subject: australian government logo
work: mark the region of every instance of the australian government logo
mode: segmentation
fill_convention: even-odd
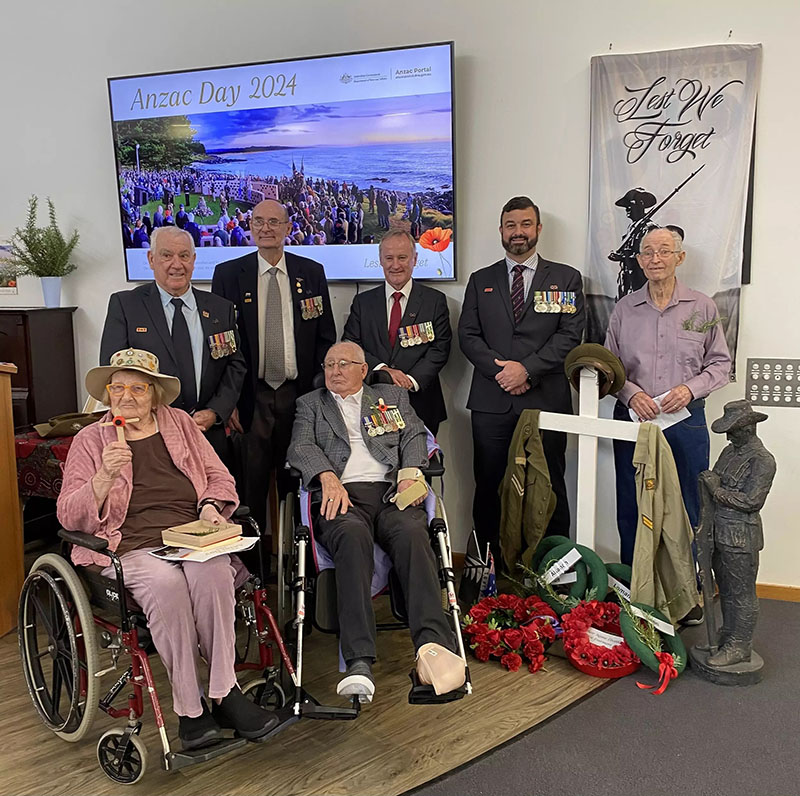
[[[350,74],[346,73],[345,73],[340,77],[340,81],[344,84],[348,84],[348,83],[352,82],[353,78]]]

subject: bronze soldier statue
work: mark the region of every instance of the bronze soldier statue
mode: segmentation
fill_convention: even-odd
[[[723,625],[718,638],[712,638],[713,618],[709,626],[710,655],[703,661],[710,668],[728,667],[749,662],[752,654],[752,640],[758,614],[756,583],[760,551],[764,545],[760,512],[770,490],[776,471],[775,459],[766,449],[756,433],[756,425],[768,418],[766,414],[753,410],[748,400],[740,400],[726,403],[723,416],[712,423],[712,432],[726,434],[730,444],[724,449],[712,470],[701,473],[699,480],[702,501],[701,518],[698,533],[701,565],[706,585],[710,586],[708,567],[709,560],[719,588]]]

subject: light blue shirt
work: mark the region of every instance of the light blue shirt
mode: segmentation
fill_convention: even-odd
[[[523,274],[524,286],[524,294],[526,302],[528,295],[538,264],[538,253],[535,253],[522,263],[518,263],[506,256],[505,261],[508,269],[509,281],[509,289],[513,289],[513,267],[519,264],[524,266]]]
[[[204,335],[195,295],[191,287],[183,295],[174,297],[165,291],[156,283],[162,301],[168,329],[171,335],[175,308],[171,302],[173,298],[179,298],[184,302],[183,313],[187,323],[191,342],[196,382],[198,401],[200,396],[200,386],[202,371]]]

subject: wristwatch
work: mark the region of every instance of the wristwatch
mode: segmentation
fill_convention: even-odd
[[[219,512],[221,513],[222,507],[215,499],[211,498],[206,498],[199,502],[199,511],[206,505],[212,505]]]

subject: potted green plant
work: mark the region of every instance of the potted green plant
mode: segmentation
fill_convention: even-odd
[[[61,278],[75,270],[76,264],[70,260],[79,239],[78,231],[74,229],[69,239],[65,238],[58,226],[53,202],[48,197],[49,225],[42,227],[37,226],[38,197],[34,195],[29,200],[27,220],[24,228],[17,228],[12,236],[10,246],[10,256],[0,260],[0,276],[15,279],[20,276],[32,276],[39,277],[41,281],[45,307],[60,307]]]

